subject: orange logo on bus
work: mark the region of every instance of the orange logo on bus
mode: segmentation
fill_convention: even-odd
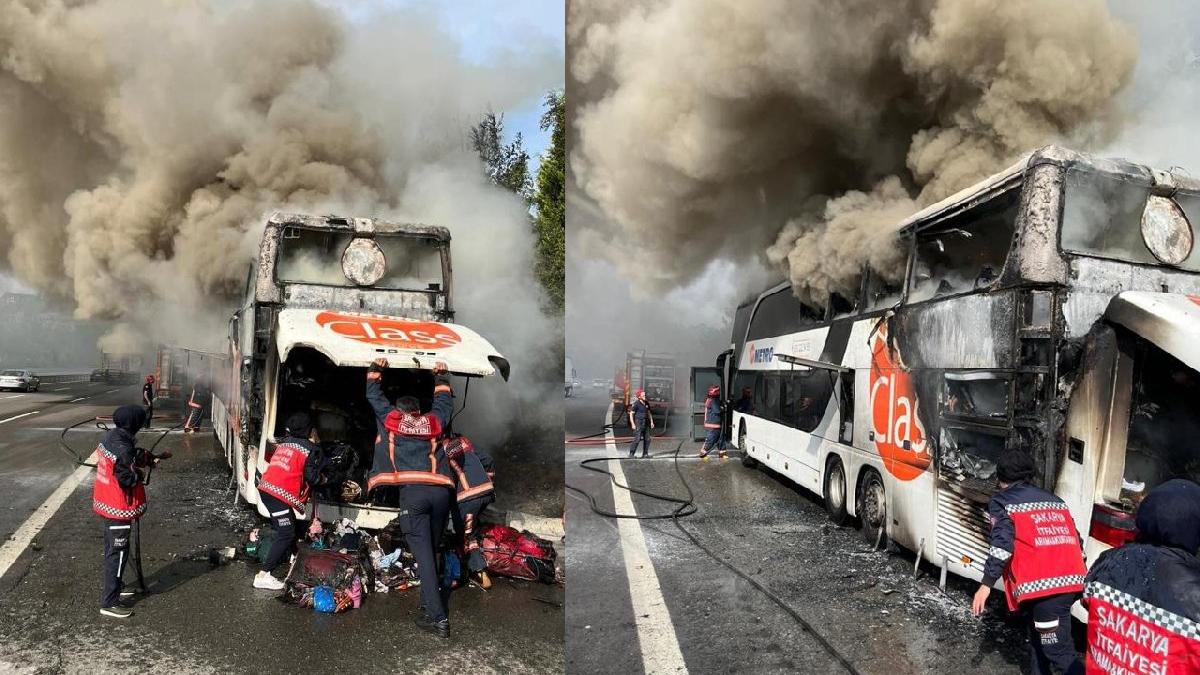
[[[881,325],[872,344],[872,363],[870,371],[869,386],[874,442],[887,470],[899,480],[908,481],[916,478],[926,471],[931,461],[925,430],[919,416],[919,404],[911,378],[900,359],[893,360],[887,347],[886,325]]]
[[[330,312],[321,312],[316,317],[317,324],[343,337],[370,344],[407,349],[435,349],[448,347],[461,343],[461,337],[446,325],[439,323]]]

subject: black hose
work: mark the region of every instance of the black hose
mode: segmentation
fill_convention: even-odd
[[[752,586],[785,612],[851,675],[862,675],[859,671],[842,652],[833,645],[784,600],[748,574],[716,553],[684,527],[680,519],[699,511],[694,502],[694,493],[678,464],[679,454],[683,444],[682,439],[671,456],[675,471],[687,494],[686,498],[662,495],[621,484],[611,472],[590,466],[591,463],[606,461],[628,459],[624,457],[605,457],[584,459],[580,463],[581,468],[608,475],[614,486],[657,500],[679,505],[669,514],[637,515],[619,514],[599,508],[594,495],[578,487],[566,483],[566,488],[585,496],[589,501],[591,510],[601,516],[612,518],[627,518],[641,520],[671,519],[675,526],[692,544],[718,563]],[[604,435],[611,429],[609,424],[602,433],[593,436]]]
[[[84,424],[94,422],[99,429],[103,430],[108,429],[95,417],[90,417],[63,428],[60,434],[59,443],[60,449],[67,453],[77,465],[95,468],[96,464],[87,462],[82,455],[67,443],[66,438],[68,432]],[[182,427],[185,422],[181,420],[178,424],[163,431],[150,447],[148,451],[152,453],[155,448],[161,443],[170,432]]]

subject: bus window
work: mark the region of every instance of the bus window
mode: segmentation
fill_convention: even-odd
[[[737,412],[749,414],[755,413],[756,409],[754,392],[756,379],[756,374],[752,371],[740,371],[735,375],[733,389],[729,392],[729,396],[733,401],[733,409]]]
[[[1011,385],[1008,377],[1004,374],[988,372],[967,372],[959,373],[947,372],[944,379],[945,387],[943,395],[945,413],[957,416],[975,418],[982,423],[1007,420],[1009,414]]]
[[[824,414],[833,391],[833,374],[829,371],[818,369],[791,371],[783,374],[782,399],[783,403],[782,422],[806,432],[811,432],[818,426]]]
[[[778,374],[763,373],[758,376],[757,385],[755,391],[754,405],[758,416],[771,421],[779,421],[780,415],[780,379]]]
[[[900,301],[903,287],[902,279],[890,280],[874,270],[870,270],[867,275],[865,305],[864,310],[869,311],[893,307]]]
[[[1185,478],[1195,481],[1200,480],[1200,452],[1196,450],[1195,439],[1200,436],[1200,376],[1174,357],[1146,342],[1139,340],[1134,369],[1134,380],[1121,500],[1127,507],[1136,507],[1144,495],[1161,483],[1174,478]]]
[[[802,302],[793,295],[791,287],[787,287],[762,299],[750,322],[747,339],[751,340],[778,336],[801,331],[824,320],[824,312]]]
[[[359,238],[354,233],[318,230],[298,227],[286,227],[282,235],[276,269],[276,279],[281,282],[304,283],[337,286],[353,286],[357,284],[347,276],[343,264],[343,255],[349,245]],[[371,285],[381,289],[422,291],[439,288],[443,282],[440,244],[435,240],[425,238],[390,235],[379,235],[372,239],[384,262],[384,267]]]
[[[1184,216],[1180,218],[1143,220],[1152,189],[1150,179],[1115,175],[1074,167],[1066,172],[1061,233],[1061,246],[1065,251],[1138,263],[1159,265],[1163,264],[1147,244],[1149,240],[1168,246],[1158,252],[1177,254],[1179,258],[1166,260],[1188,271],[1200,271],[1200,247],[1194,246],[1195,233],[1193,224],[1200,215],[1200,196],[1179,190],[1172,198],[1154,198],[1165,201],[1169,208],[1178,208]],[[1152,225],[1152,229],[1143,228],[1143,222]]]
[[[959,215],[917,232],[916,237],[916,255],[909,284],[908,302],[914,302],[966,292],[986,287],[999,277],[1013,238],[1020,191],[1012,189]]]
[[[856,308],[855,301],[847,298],[838,293],[831,293],[829,297],[828,318],[833,319],[841,318],[853,314]]]

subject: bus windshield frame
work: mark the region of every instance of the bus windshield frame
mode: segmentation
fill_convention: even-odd
[[[367,235],[346,229],[286,225],[280,229],[277,248],[273,262],[272,277],[276,284],[305,285],[325,287],[397,292],[440,293],[446,288],[448,242],[430,236],[400,232],[383,232]],[[385,260],[383,276],[372,285],[359,285],[347,278],[342,268],[341,257],[347,246],[358,239],[369,239],[381,247]],[[394,286],[388,284],[392,266],[396,261],[395,254],[403,247],[424,245],[437,255],[436,278],[421,278],[422,288],[415,284],[399,283]],[[322,279],[312,275],[304,277],[286,272],[289,263],[289,242],[302,237],[322,234],[331,242],[325,246],[330,250],[323,252],[313,249],[310,254],[319,259],[323,266],[320,273],[328,278]],[[425,265],[432,266],[427,260]]]
[[[1084,166],[1070,166],[1064,173],[1062,192],[1062,206],[1058,228],[1058,248],[1065,256],[1078,256],[1119,261],[1126,263],[1200,272],[1200,246],[1194,243],[1200,236],[1200,193],[1183,189],[1174,190],[1170,195],[1160,195],[1149,176],[1121,175]],[[1159,259],[1145,243],[1141,221],[1146,202],[1155,195],[1167,197],[1179,207],[1191,228],[1193,244],[1189,255],[1179,264],[1170,264]]]

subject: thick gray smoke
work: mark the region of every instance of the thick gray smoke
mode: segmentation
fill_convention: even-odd
[[[525,206],[519,199],[487,184],[466,140],[466,131],[488,107],[501,111],[539,99],[562,81],[562,45],[525,40],[523,48],[481,65],[465,62],[458,43],[420,9],[374,16],[368,24],[352,23],[314,0],[182,0],[150,3],[133,0],[50,1],[17,0],[0,4],[0,251],[6,252],[0,266],[30,288],[72,302],[77,317],[119,320],[102,345],[114,351],[138,351],[157,341],[200,348],[220,348],[231,299],[240,293],[267,213],[277,210],[391,217],[445,225],[453,231],[458,317],[489,338],[514,362],[514,379],[528,377],[533,356],[561,338],[561,329],[539,312],[540,294],[531,272],[533,246]]]
[[[582,1],[572,3],[568,19],[576,140],[572,154],[573,178],[611,221],[595,249],[637,283],[665,289],[689,282],[718,257],[740,261],[764,257],[784,267],[798,287],[819,297],[852,281],[865,262],[899,275],[890,232],[900,218],[1010,164],[1023,152],[1055,140],[1091,145],[1110,136],[1119,121],[1112,101],[1129,80],[1137,55],[1133,31],[1112,16],[1102,0],[992,2],[988,0],[815,1],[665,0],[630,3]]]

